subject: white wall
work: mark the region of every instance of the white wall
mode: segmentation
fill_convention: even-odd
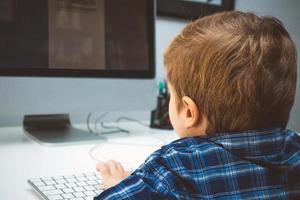
[[[182,30],[187,23],[187,22],[188,21],[171,18],[163,17],[158,17],[156,21],[156,59],[157,63],[156,72],[156,77],[159,79],[163,79],[164,77],[163,56],[164,51],[167,46],[172,39],[173,38]]]
[[[250,11],[260,15],[271,15],[281,20],[291,35],[296,45],[298,52],[300,52],[300,28],[299,24],[300,20],[300,1],[298,0],[236,0],[236,5],[234,9],[244,11]],[[157,21],[157,77],[160,78],[164,77],[162,55],[164,49],[173,36],[179,33],[181,29],[185,26],[187,22],[183,20],[179,20],[166,18],[159,18]],[[297,87],[296,99],[292,110],[290,119],[289,128],[295,130],[300,131],[300,81],[298,81]],[[300,59],[298,59],[298,80],[300,79],[299,70],[300,72]]]

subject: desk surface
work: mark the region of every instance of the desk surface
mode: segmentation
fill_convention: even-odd
[[[27,182],[28,178],[34,178],[73,174],[86,172],[95,171],[96,158],[104,161],[111,158],[120,160],[122,162],[127,162],[133,165],[138,166],[146,158],[149,153],[163,145],[178,138],[173,131],[164,131],[155,129],[151,129],[133,122],[122,122],[117,125],[130,131],[130,135],[122,134],[107,135],[108,143],[101,140],[83,144],[77,144],[48,146],[38,143],[27,136],[24,132],[21,127],[0,128],[0,175],[1,179],[0,188],[0,199],[8,199],[36,200],[41,199],[33,190]],[[78,128],[85,128],[79,125]]]

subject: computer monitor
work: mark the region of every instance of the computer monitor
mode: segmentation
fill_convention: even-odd
[[[151,110],[155,105],[155,88],[154,71],[155,67],[154,26],[154,1],[141,0],[9,0],[0,0],[0,94],[1,98],[0,111],[0,125],[20,125],[24,115],[35,114],[34,118],[27,118],[26,123],[33,121],[40,125],[39,120],[48,119],[52,120],[53,115],[36,118],[43,114],[69,113],[78,122],[83,121],[89,112],[139,110]],[[68,121],[65,115],[59,115],[57,120]],[[84,141],[84,137],[75,139]],[[62,141],[59,137],[56,142]],[[69,136],[64,140],[70,140]]]

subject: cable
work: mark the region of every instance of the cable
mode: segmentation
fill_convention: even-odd
[[[103,122],[100,123],[102,128],[107,129],[115,129],[117,130],[106,131],[102,131],[98,130],[97,124],[98,124],[100,120],[108,114],[108,112],[105,113],[96,119],[96,122],[94,124],[94,130],[92,129],[90,123],[91,125],[91,118],[92,114],[93,113],[89,112],[86,120],[87,126],[88,131],[92,134],[98,135],[109,134],[122,132],[129,133],[129,131],[115,126],[111,126],[111,127],[106,125],[105,126]]]
[[[144,126],[149,127],[149,125],[142,122],[136,119],[131,118],[123,116],[121,117],[120,117],[115,121],[118,122],[122,120],[124,120],[136,122]]]
[[[92,134],[97,134],[95,133],[94,132],[91,128],[90,125],[90,119],[92,114],[93,113],[89,112],[86,119],[86,123],[88,131]]]
[[[124,132],[128,134],[131,132],[129,131],[116,126],[108,126],[106,125],[102,122],[100,123],[102,128],[109,129],[117,129],[117,131],[122,132]]]
[[[106,113],[105,113],[96,119],[95,122],[94,127],[96,131],[101,133],[102,134],[109,134],[113,133],[122,132],[129,133],[129,131],[116,126],[108,126],[103,123],[105,122],[100,122],[101,119],[105,117],[108,113],[107,111]],[[100,124],[102,128],[107,129],[115,129],[117,130],[109,131],[104,132],[99,130],[97,125]]]
[[[98,145],[95,145],[89,149],[89,155],[91,159],[96,161],[101,162],[101,160],[100,160],[96,157],[93,155],[93,151],[97,149],[100,145],[101,144],[96,144]]]
[[[99,131],[97,126],[99,121],[103,118],[109,113],[107,112],[106,112],[97,118],[96,119],[94,125],[94,130],[98,132],[102,132],[100,130]]]

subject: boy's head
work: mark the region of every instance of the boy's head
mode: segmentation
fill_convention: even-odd
[[[170,109],[175,106],[175,110],[170,113],[171,120],[176,130],[176,123],[181,123],[174,119],[174,112],[179,113],[191,100],[199,112],[193,122],[194,124],[206,120],[205,134],[212,134],[220,132],[232,132],[244,130],[279,127],[285,128],[289,118],[289,114],[294,101],[296,86],[296,49],[288,33],[279,20],[272,17],[259,17],[251,13],[244,13],[236,11],[231,11],[204,17],[187,25],[183,30],[171,43],[165,53],[164,57],[167,79],[175,96],[174,105],[170,105]],[[187,109],[184,114],[187,118],[193,114]]]

